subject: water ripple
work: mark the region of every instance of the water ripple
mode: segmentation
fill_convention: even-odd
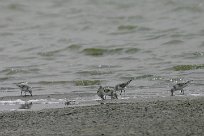
[[[184,42],[185,41],[179,40],[171,40],[162,44],[165,45],[169,45],[180,44]]]
[[[87,54],[85,55],[94,56],[99,56],[108,55],[121,54],[123,53],[132,54],[136,53],[141,50],[137,48],[119,48],[111,49],[95,48],[87,48],[85,49],[81,52]]]
[[[26,74],[29,73],[35,73],[40,71],[40,69],[36,68],[21,67],[14,67],[10,68],[7,68],[1,71],[0,72],[0,73],[4,73],[6,75],[14,75],[20,73]]]

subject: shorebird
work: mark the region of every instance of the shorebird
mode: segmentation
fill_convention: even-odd
[[[184,94],[184,92],[183,88],[184,88],[189,85],[189,83],[193,80],[189,80],[191,81],[188,81],[184,83],[179,83],[173,86],[173,88],[171,90],[171,96],[173,96],[173,93],[178,90],[181,90],[181,94],[185,95]]]
[[[118,99],[118,98],[115,88],[113,87],[108,86],[104,87],[100,86],[97,92],[97,95],[103,100],[107,99],[106,98],[106,96],[111,96],[111,99]]]
[[[75,100],[67,100],[65,97],[65,103],[63,104],[68,105],[75,104]]]
[[[32,97],[32,91],[30,85],[29,87],[27,82],[20,82],[22,83],[17,83],[16,86],[18,86],[21,90],[21,95],[22,97],[22,93],[23,91],[26,97],[26,92],[29,92]]]
[[[115,86],[115,90],[118,91],[120,91],[120,96],[124,90],[124,94],[125,93],[125,89],[128,84],[132,81],[132,79],[124,83],[118,84]]]

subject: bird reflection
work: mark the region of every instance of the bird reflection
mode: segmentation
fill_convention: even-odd
[[[32,102],[27,103],[29,102],[24,103],[26,104],[21,104],[19,108],[20,109],[31,109],[32,105]]]

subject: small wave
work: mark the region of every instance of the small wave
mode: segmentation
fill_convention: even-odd
[[[5,73],[5,75],[14,75],[19,73],[23,73],[23,74],[35,72],[39,71],[39,69],[37,68],[28,68],[28,69],[21,67],[23,68],[17,68],[13,67],[15,68],[7,68],[1,71],[0,72],[1,73]]]
[[[131,25],[120,25],[119,27],[118,25],[118,30],[133,30],[137,28],[139,26]]]
[[[14,75],[18,73],[28,73],[28,71],[22,69],[12,68],[8,68],[3,70],[2,69],[1,73],[5,73],[7,75]]]
[[[77,72],[78,74],[83,75],[99,75],[112,74],[112,72],[110,71],[98,71],[95,70],[91,71],[83,71]]]
[[[154,35],[156,34],[152,35],[150,35],[145,39],[148,40],[154,40],[165,37],[167,35],[165,34]]]
[[[138,48],[120,48],[110,49],[94,48],[87,48],[82,51],[82,52],[86,54],[86,55],[93,56],[98,56],[109,55],[120,54],[124,53],[129,54],[133,54],[138,52],[139,51],[141,50]]]
[[[109,34],[114,35],[116,35],[127,34],[136,32],[140,31],[138,32],[143,32],[144,30],[144,32],[152,30],[152,28],[147,27],[143,26],[129,25],[121,25],[117,27],[117,31],[112,32]]]
[[[98,80],[75,80],[77,81],[73,81],[76,86],[85,86],[96,85],[100,85],[100,82],[102,81]]]
[[[147,74],[147,75],[138,76],[134,79],[142,79],[151,78],[155,76],[153,75]]]
[[[72,82],[69,81],[40,81],[35,84],[47,85],[51,85],[51,84],[53,85],[56,84],[54,85],[59,84],[68,84]],[[31,83],[34,84],[36,83]]]
[[[40,48],[40,46],[36,47],[32,47],[26,48],[21,50],[21,52],[30,52],[36,50]]]
[[[175,44],[180,44],[184,42],[185,41],[179,40],[170,40],[170,41],[163,43],[163,45],[167,45],[172,44],[170,45]]]
[[[128,54],[133,54],[138,52],[139,51],[141,50],[138,48],[128,48],[130,49],[126,49],[125,52]]]
[[[0,81],[5,81],[11,78],[9,77],[2,77],[1,76]]]
[[[86,55],[95,56],[100,56],[104,55],[105,51],[106,52],[108,51],[106,49],[94,48],[87,48],[82,51],[82,52],[86,54]]]
[[[22,67],[13,67],[11,68],[7,68],[1,71],[0,72],[1,73],[5,73],[5,75],[14,75],[20,73],[26,74],[27,73],[37,72],[41,69],[36,68]]]
[[[76,50],[80,48],[81,46],[77,44],[72,44],[74,45],[71,45],[67,47],[60,49],[58,49],[51,51],[40,52],[37,54],[43,57],[51,57],[56,55],[62,52],[68,51],[71,50]]]
[[[93,65],[88,68],[94,69],[98,69],[98,68],[102,69],[106,69],[115,68],[122,67],[118,65],[103,65],[99,64],[101,65]]]
[[[140,76],[134,78],[138,80],[145,79],[146,79],[150,81],[161,80],[165,79],[164,78],[160,76],[156,75],[146,74],[148,75],[144,75]]]
[[[44,57],[48,57],[53,56],[57,53],[61,51],[59,50],[54,50],[56,51],[50,51],[44,52],[40,52],[37,54]]]

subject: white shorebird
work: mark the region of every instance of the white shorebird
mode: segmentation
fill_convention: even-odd
[[[191,81],[188,81],[184,83],[179,83],[173,86],[173,88],[171,90],[171,96],[173,96],[173,93],[178,90],[181,90],[181,94],[185,94],[184,93],[183,87],[184,88],[189,85],[189,83],[193,80],[189,80]]]
[[[120,96],[124,90],[124,94],[125,93],[125,89],[128,84],[129,86],[129,84],[132,80],[132,79],[124,83],[118,84],[115,86],[115,90],[118,91],[120,91]]]
[[[64,104],[66,105],[70,105],[75,104],[76,101],[74,100],[67,100],[65,97],[65,101]]]
[[[111,96],[111,99],[118,99],[118,97],[116,91],[114,87],[107,86],[103,87],[101,85],[97,91],[97,95],[103,100],[107,99],[106,98],[106,96]]]
[[[17,85],[21,90],[21,95],[22,97],[22,93],[23,91],[26,97],[26,92],[29,92],[32,97],[32,92],[31,88],[33,87],[28,86],[28,83],[26,82],[22,82],[20,83],[16,83],[16,87]]]

